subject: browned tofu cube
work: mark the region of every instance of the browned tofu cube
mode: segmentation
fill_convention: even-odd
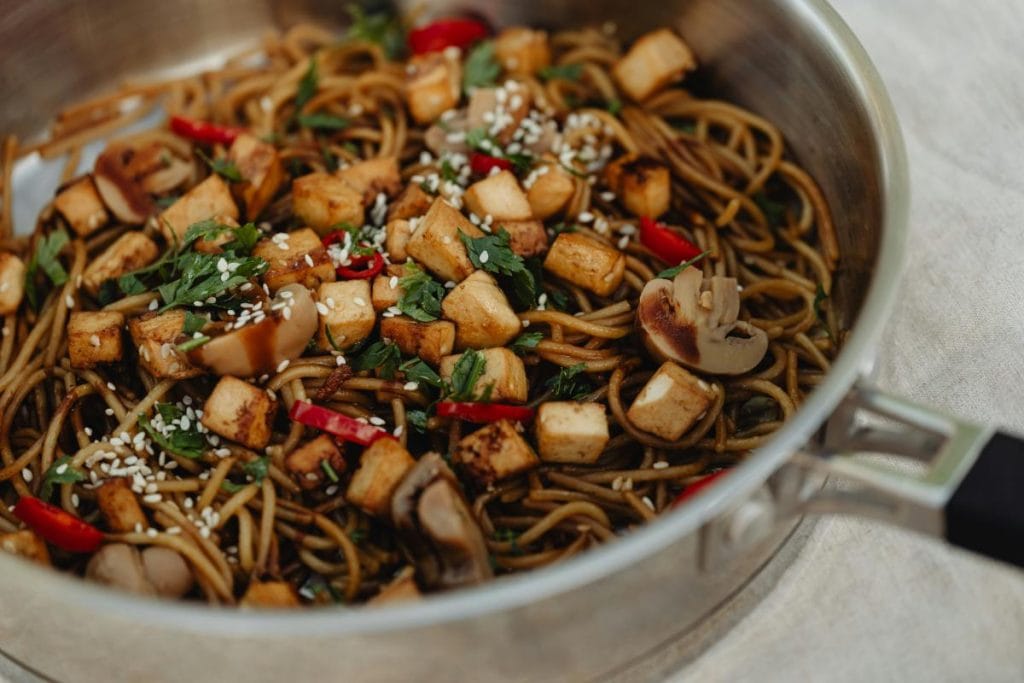
[[[98,193],[91,177],[84,176],[66,187],[57,195],[54,201],[54,207],[64,218],[73,231],[78,235],[84,237],[91,234],[106,224],[109,218],[106,208]]]
[[[524,118],[529,114],[531,102],[530,90],[525,86],[514,81],[506,81],[504,85],[492,88],[477,88],[472,92],[467,109],[467,130],[483,129],[503,147],[513,141],[514,135]],[[493,150],[484,148],[485,153]]]
[[[404,267],[400,265],[390,264],[382,274],[374,278],[371,290],[372,305],[375,311],[380,312],[397,305],[403,291],[400,285],[400,281],[404,274]]]
[[[20,306],[24,293],[26,270],[24,262],[11,252],[0,251],[0,316],[5,316],[15,312]]]
[[[612,70],[612,74],[620,88],[633,100],[640,102],[670,84],[681,79],[686,72],[694,70],[698,64],[693,53],[677,34],[667,28],[662,28],[644,35],[635,41],[627,53],[617,61]]]
[[[122,330],[125,324],[125,318],[122,313],[113,311],[97,311],[93,312],[73,311],[67,325],[67,335],[68,351],[72,368],[92,368],[99,364],[120,361],[123,356]]]
[[[656,218],[669,209],[671,195],[670,172],[666,166],[650,158],[636,155],[626,155],[609,164],[604,171],[607,185],[616,195],[625,208],[636,216]]]
[[[241,607],[262,608],[289,608],[301,606],[301,602],[292,584],[286,581],[261,581],[253,580],[239,603]]]
[[[317,488],[328,479],[328,467],[338,476],[345,471],[346,464],[341,452],[332,437],[324,434],[298,447],[287,455],[284,462],[286,470],[293,475],[301,488],[309,490]]]
[[[411,221],[403,219],[395,219],[389,221],[385,227],[386,235],[385,244],[385,248],[392,263],[400,263],[408,259],[407,246],[413,232]]]
[[[254,248],[252,254],[261,258],[269,264],[263,279],[272,293],[289,284],[298,283],[313,290],[322,282],[333,282],[336,278],[336,271],[331,258],[317,233],[309,228],[303,228],[290,233],[277,233],[270,238],[262,239]]]
[[[472,387],[474,396],[480,396],[489,385],[491,388],[490,400],[494,402],[525,403],[528,395],[528,387],[524,364],[518,355],[506,348],[494,348],[480,351],[485,361],[485,370]],[[450,380],[461,354],[443,357],[438,370],[443,380]]]
[[[492,217],[496,225],[504,221],[524,221],[532,218],[532,211],[526,195],[521,188],[514,174],[506,170],[474,183],[466,191],[463,198],[467,209],[481,218]]]
[[[534,169],[524,182],[527,192],[527,197],[533,217],[540,220],[545,220],[564,211],[575,192],[575,184],[572,176],[553,160]]]
[[[408,61],[405,88],[405,97],[409,111],[417,123],[424,124],[431,123],[446,111],[457,106],[461,92],[462,70],[458,56],[439,52],[415,56]]]
[[[548,246],[548,236],[543,224],[538,220],[531,220],[527,221],[503,221],[499,226],[510,234],[509,246],[514,253],[524,258],[540,255],[546,251]]]
[[[376,324],[376,314],[372,305],[370,286],[366,280],[348,280],[321,284],[317,292],[319,320],[318,346],[324,350],[346,350],[368,337]]]
[[[474,480],[483,485],[489,485],[501,480],[529,470],[537,466],[539,461],[529,444],[525,441],[512,421],[501,420],[484,427],[461,439],[455,448],[453,459],[461,464]]]
[[[176,344],[182,341],[185,317],[184,310],[173,310],[162,314],[148,313],[128,321],[128,328],[134,343],[138,349],[141,366],[157,379],[185,379],[202,375],[203,370],[192,365],[186,355],[177,350]]]
[[[496,38],[494,43],[496,59],[507,72],[514,74],[532,74],[551,64],[551,53],[549,45],[547,32],[518,26],[504,29]]]
[[[363,226],[364,210],[361,193],[354,189],[342,179],[327,173],[312,173],[295,179],[292,184],[292,195],[293,211],[296,216],[322,236],[327,234],[339,224],[345,223],[356,226]]]
[[[183,239],[189,226],[195,223],[207,220],[215,216],[226,216],[236,220],[239,218],[239,212],[227,183],[218,174],[212,174],[181,197],[159,215],[158,223],[169,245]]]
[[[148,265],[158,258],[160,251],[155,242],[140,231],[129,231],[122,235],[86,266],[83,275],[83,286],[91,295],[96,295],[104,281],[115,278]]]
[[[676,441],[707,411],[714,399],[714,392],[710,385],[669,360],[664,363],[646,383],[627,412],[627,416],[636,427],[667,440]]]
[[[435,198],[427,193],[415,182],[405,187],[394,201],[390,204],[387,217],[389,221],[400,219],[406,220],[424,215],[429,209]]]
[[[138,528],[144,529],[149,527],[146,517],[131,487],[131,479],[120,477],[107,480],[96,491],[97,504],[110,530],[116,533],[129,533]]]
[[[601,455],[610,438],[604,404],[595,403],[566,402],[543,402],[538,409],[535,425],[538,450],[541,459],[545,461],[584,464],[594,463]]]
[[[373,204],[378,194],[383,193],[390,197],[396,194],[401,188],[401,180],[399,172],[397,157],[379,157],[371,159],[360,161],[337,171],[336,175],[351,186],[362,198],[363,205],[368,206]]]
[[[0,551],[10,553],[45,566],[50,566],[51,562],[47,547],[44,541],[31,530],[26,529],[9,533],[0,534]]]
[[[277,150],[273,145],[263,141],[251,134],[243,133],[237,137],[230,147],[228,157],[235,165],[244,181],[236,186],[236,190],[242,201],[247,219],[253,222],[275,196],[287,178]]]
[[[369,446],[361,455],[358,468],[353,475],[346,493],[346,500],[373,515],[386,515],[390,513],[391,498],[397,486],[415,463],[411,455],[396,439],[382,437]]]
[[[625,255],[613,247],[578,233],[561,233],[550,248],[543,265],[544,269],[569,282],[603,297],[611,295],[622,283],[625,270]]]
[[[231,376],[224,376],[220,380],[204,404],[204,411],[201,421],[210,430],[223,437],[254,449],[261,449],[269,443],[274,415],[277,409],[277,402],[265,391],[249,383]]]
[[[456,331],[454,323],[446,321],[420,322],[403,316],[382,319],[380,331],[381,337],[396,344],[403,354],[418,356],[431,365],[438,365],[443,357],[451,353],[454,347]]]
[[[503,346],[521,332],[522,324],[493,277],[484,271],[476,271],[453,288],[443,300],[441,305],[443,317],[456,324],[456,348],[482,348]]]
[[[475,269],[459,236],[460,231],[470,237],[480,237],[484,234],[460,212],[443,199],[439,198],[434,201],[426,215],[422,217],[406,246],[407,256],[414,259],[441,279],[459,282],[472,273]]]
[[[413,567],[407,565],[367,603],[370,604],[381,604],[420,599],[422,595],[415,581],[415,571]]]

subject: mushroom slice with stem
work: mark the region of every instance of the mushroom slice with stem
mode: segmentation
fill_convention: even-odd
[[[147,577],[140,553],[136,547],[122,543],[106,544],[90,558],[86,568],[86,577],[95,581],[131,592],[144,595],[154,595],[156,591]]]
[[[155,209],[154,201],[137,181],[132,168],[132,163],[136,152],[129,146],[116,144],[110,146],[97,158],[94,168],[93,179],[97,190],[108,209],[121,221],[128,224],[142,224]]]
[[[318,315],[312,293],[304,285],[293,283],[279,289],[260,322],[245,324],[218,336],[188,353],[189,362],[206,368],[218,375],[230,375],[241,378],[276,372],[284,361],[290,361],[301,356],[318,328]]]
[[[392,519],[402,538],[407,552],[416,564],[424,583],[431,588],[451,588],[479,583],[491,578],[493,574],[484,536],[461,491],[456,477],[438,453],[428,453],[421,458],[400,483],[392,498]]]
[[[710,374],[735,375],[744,373],[756,367],[768,349],[767,333],[747,322],[738,320],[740,302],[736,279],[716,276],[704,280],[701,270],[688,266],[673,279],[654,279],[646,284],[641,294],[637,310],[639,332],[649,352],[662,361],[671,360]]]

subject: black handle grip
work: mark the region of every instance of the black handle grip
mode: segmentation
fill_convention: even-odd
[[[946,539],[955,545],[1003,561],[1024,567],[1024,439],[998,432],[986,445],[948,502],[945,509]]]

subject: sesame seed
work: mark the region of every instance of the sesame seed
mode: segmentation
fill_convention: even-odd
[[[33,472],[27,467],[22,470],[22,477],[25,482],[31,482],[33,479]]]
[[[149,304],[148,306],[148,310],[153,311],[158,310],[156,309],[160,306],[157,299],[153,299]]]
[[[411,381],[404,384],[404,389],[408,391],[414,391],[418,389],[419,384],[415,381]]]
[[[284,371],[288,366],[290,364],[290,360],[287,359],[278,364],[277,368],[277,372],[279,373]]]
[[[73,493],[71,496],[71,500],[72,506],[76,508],[79,506],[80,500],[78,494]]]
[[[647,496],[644,496],[642,499],[643,503],[650,509],[652,510],[652,511],[656,509],[654,504],[652,500]]]
[[[368,419],[370,423],[377,426],[381,426],[385,424],[385,420],[377,416],[373,416]]]
[[[158,533],[157,529],[151,527],[146,530],[146,533],[147,537],[153,538],[157,537]]]
[[[614,201],[616,197],[613,192],[605,191],[607,192],[602,192],[599,196],[603,201],[610,202]]]
[[[355,297],[354,296],[353,301],[357,306],[365,306],[366,302],[363,298],[359,297]]]
[[[113,409],[108,407],[104,411],[107,416],[112,416],[114,415],[114,411]]]
[[[487,251],[485,250],[481,252],[479,256],[479,260],[481,264],[487,263],[489,259],[489,255]]]
[[[112,382],[108,381],[105,386],[112,391],[116,391],[117,389],[116,384],[115,386]]]
[[[69,294],[70,295],[66,295],[65,300],[66,307],[70,309],[74,307],[75,303],[73,296]]]
[[[58,475],[62,475],[66,472],[68,467],[67,463],[64,463],[60,465],[55,469],[55,473]]]
[[[340,355],[336,356],[336,364],[337,366],[341,366],[346,364],[346,360],[343,356]]]
[[[391,289],[394,289],[398,287],[399,282],[399,278],[396,276],[392,276],[389,281],[389,285]]]
[[[326,305],[321,302],[316,302],[316,308],[319,314],[324,316],[328,315],[329,311]]]
[[[658,461],[653,463],[652,467],[657,470],[664,469],[669,467],[669,463],[665,461]]]
[[[94,334],[90,336],[90,345],[96,348],[100,347],[101,343],[100,339],[99,339],[98,335]]]
[[[312,257],[308,254],[304,255],[304,260],[308,266],[312,267],[314,266],[314,262]]]

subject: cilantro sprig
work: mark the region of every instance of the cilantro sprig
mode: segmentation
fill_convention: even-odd
[[[48,500],[51,496],[54,485],[63,484],[72,484],[86,479],[85,475],[81,472],[71,467],[72,456],[65,455],[58,458],[44,474],[42,486],[40,492],[40,497],[44,500]]]
[[[445,289],[443,285],[435,280],[413,261],[408,261],[405,266],[405,273],[399,281],[399,285],[402,289],[397,305],[402,312],[417,321],[426,322],[437,320],[441,314],[441,301],[445,295]]]
[[[163,428],[159,429],[147,415],[139,415],[137,423],[159,447],[168,452],[191,459],[197,459],[201,457],[207,448],[207,443],[204,435],[198,430],[198,420],[191,420],[186,428],[181,428],[181,418],[185,416],[185,411],[175,404],[165,403],[157,403],[155,409]]]
[[[572,63],[561,65],[552,65],[544,67],[539,70],[538,74],[544,81],[559,80],[577,81],[581,78],[583,70],[583,65],[579,63]]]
[[[520,335],[510,344],[509,349],[520,355],[527,353],[535,349],[544,336],[542,332],[528,332]]]
[[[378,369],[381,376],[387,379],[392,379],[398,369],[401,362],[401,352],[395,344],[382,340],[368,346],[350,362],[353,369],[358,371]]]
[[[406,41],[405,30],[399,17],[384,12],[371,14],[367,14],[360,5],[353,3],[347,6],[347,10],[352,19],[352,23],[346,35],[347,40],[359,40],[379,44],[387,57],[394,60],[401,56],[404,51]]]
[[[37,275],[39,271],[43,272],[54,286],[61,286],[67,282],[68,276],[59,258],[60,253],[69,241],[68,233],[61,228],[40,239],[26,269],[25,280],[25,292],[29,302],[34,310],[38,310],[41,302],[36,285]]]
[[[486,358],[480,353],[473,349],[468,349],[460,355],[454,367],[445,392],[448,400],[457,402],[480,401],[489,401],[493,388],[493,384],[489,385],[478,395],[475,391],[475,385],[484,374],[486,370]]]
[[[709,250],[705,250],[704,252],[692,258],[677,265],[661,271],[656,277],[660,278],[671,279],[690,266],[696,264],[707,256],[710,252]]]
[[[460,231],[460,238],[467,250],[470,260],[475,267],[497,275],[501,276],[503,288],[510,293],[515,304],[521,308],[529,308],[535,304],[537,296],[537,282],[534,276],[522,258],[513,252],[510,246],[510,234],[503,228],[499,227],[497,232],[477,238],[473,238]]]
[[[399,366],[399,370],[403,372],[407,380],[415,382],[421,385],[427,385],[439,389],[443,388],[443,382],[440,376],[426,363],[418,356],[406,361]]]
[[[200,149],[196,148],[195,153],[205,162],[212,172],[231,182],[241,182],[245,179],[236,165],[230,160],[221,158],[213,159],[206,154]]]
[[[585,374],[586,363],[580,363],[572,366],[561,368],[558,374],[552,377],[545,383],[545,387],[549,389],[555,397],[565,399],[578,399],[593,391],[593,386]]]
[[[493,41],[482,41],[470,51],[463,65],[463,90],[468,92],[475,88],[494,86],[501,72],[501,67],[495,56],[495,47]]]

